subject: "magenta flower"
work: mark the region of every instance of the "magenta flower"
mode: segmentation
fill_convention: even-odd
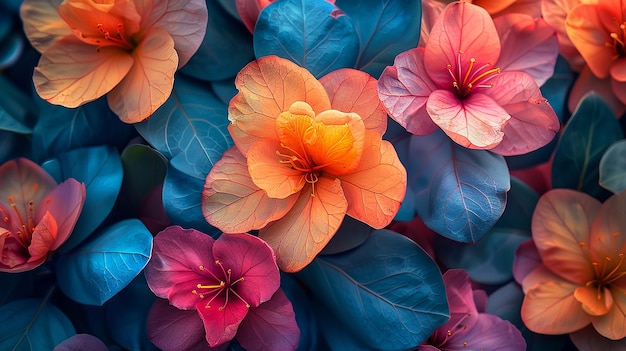
[[[469,276],[465,270],[453,269],[444,273],[443,277],[451,315],[450,320],[436,330],[424,344],[419,346],[418,351],[453,350],[491,350],[522,351],[526,350],[526,344],[520,332],[511,323],[491,314],[481,312],[486,303],[481,296],[482,291],[472,291]]]
[[[159,233],[154,240],[153,255],[144,272],[150,289],[159,297],[169,300],[169,305],[163,300],[157,300],[148,317],[148,333],[152,342],[163,350],[195,349],[199,350],[222,349],[234,338],[247,350],[294,350],[300,337],[291,303],[280,289],[280,275],[273,251],[263,240],[248,234],[223,234],[216,240],[205,234],[192,229],[185,230],[177,226],[172,226]]]
[[[526,52],[527,45],[535,45],[523,36],[543,37],[541,42],[550,45],[550,41],[546,41],[545,34],[554,37],[554,32],[541,22],[531,22],[525,29],[518,32],[509,31],[515,22],[513,17],[502,20],[497,29],[490,15],[483,8],[464,2],[456,2],[448,5],[437,18],[426,40],[425,47],[420,47],[404,52],[397,56],[393,66],[387,67],[380,77],[378,86],[379,96],[388,114],[410,132],[417,135],[429,134],[440,128],[455,142],[465,147],[477,149],[488,149],[503,155],[515,155],[530,152],[550,142],[559,128],[559,122],[554,111],[543,97],[536,81],[528,72],[546,64],[545,55],[549,55],[553,66],[556,55],[556,42],[553,38],[553,49]],[[513,49],[514,54],[508,54],[506,50],[501,53],[503,47]],[[503,45],[498,29],[508,41]],[[511,60],[527,62],[522,64]],[[521,52],[526,54],[516,57]]]
[[[19,158],[7,162],[0,166],[0,272],[21,272],[31,270],[43,264],[52,252],[56,250],[69,238],[81,212],[86,194],[85,185],[71,178],[58,185],[54,179],[37,164],[25,158]]]

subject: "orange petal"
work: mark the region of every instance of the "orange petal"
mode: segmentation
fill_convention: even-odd
[[[25,33],[33,46],[40,52],[45,51],[56,40],[65,36],[72,35],[72,31],[59,15],[58,10],[59,6],[64,0],[24,0],[20,9],[20,13],[24,26]]]
[[[626,110],[624,103],[626,103],[626,94],[620,91],[620,95],[624,95],[624,102],[621,102],[618,97],[616,91],[612,86],[612,80],[609,78],[600,79],[594,76],[589,67],[584,66],[573,86],[570,92],[568,100],[568,107],[570,111],[575,111],[577,106],[585,95],[591,92],[594,92],[601,96],[614,112],[616,116],[621,116]]]
[[[362,71],[346,68],[331,72],[320,79],[320,82],[324,87],[329,97],[332,108],[343,112],[353,112],[358,114],[362,119],[366,129],[371,130],[381,135],[386,131],[387,125],[387,115],[384,110],[383,106],[378,97],[377,88],[377,80],[372,77],[368,74]]]
[[[358,168],[351,174],[340,177],[343,189],[348,202],[348,209],[347,214],[375,228],[382,228],[389,224],[396,214],[405,195],[407,178],[406,171],[400,162],[393,146],[387,141],[382,141],[373,133],[369,132],[366,141],[366,146],[363,153],[364,155]]]
[[[305,69],[288,60],[273,56],[266,56],[250,63],[241,70],[234,81],[239,92],[231,101],[229,105],[229,119],[233,124],[228,128],[235,143],[244,155],[257,138],[276,138],[274,126],[275,120],[281,113],[287,111],[294,102],[301,101],[308,103],[313,109],[317,113],[330,109],[330,103],[324,87]],[[233,132],[233,129],[241,130]]]
[[[600,290],[593,286],[580,286],[574,292],[574,296],[578,301],[582,303],[582,307],[585,312],[593,316],[598,316],[605,315],[611,308],[613,304],[613,300],[609,289],[605,287]]]
[[[591,262],[589,253],[591,224],[600,207],[600,202],[586,194],[572,190],[564,189],[554,189],[543,195],[536,206],[532,220],[532,235],[544,265],[559,276],[582,285],[591,280],[595,279],[595,274]]]
[[[238,233],[261,229],[270,222],[281,218],[293,205],[297,199],[297,195],[283,199],[273,199],[268,197],[265,192],[253,183],[248,172],[245,157],[235,148],[231,148],[223,154],[222,159],[215,164],[207,176],[202,195],[202,211],[206,220],[212,225],[227,233]]]
[[[556,275],[546,267],[542,264],[540,264],[534,268],[522,279],[521,285],[525,295],[529,290],[537,285],[545,283],[545,282],[562,280],[562,278]]]
[[[569,333],[581,329],[590,323],[592,317],[585,312],[581,307],[581,303],[574,298],[574,290],[579,286],[565,281],[550,281],[536,285],[527,292],[521,307],[521,316],[524,323],[529,329],[537,333],[553,335]]]
[[[309,264],[335,234],[344,217],[348,206],[338,179],[333,180],[321,177],[315,185],[315,196],[311,196],[310,187],[303,188],[295,205],[283,218],[270,224],[259,232],[259,237],[268,242],[276,254],[278,266],[285,272],[294,272],[299,271]]]
[[[516,0],[473,0],[472,3],[479,6],[483,7],[488,12],[492,15],[502,11],[516,2]]]
[[[254,144],[250,149],[247,156],[247,163],[248,169],[252,182],[258,187],[264,190],[270,198],[284,199],[300,191],[306,183],[305,178],[305,172],[290,167],[288,163],[282,164],[288,161],[285,157],[281,157],[276,153],[284,150],[279,143],[268,139],[261,139]]]
[[[565,22],[567,16],[576,5],[580,4],[580,0],[552,0],[548,1],[541,1],[541,11],[544,19],[552,28],[556,30],[559,44],[559,53],[565,57],[574,71],[580,71],[585,64],[584,60],[570,39],[566,31]]]
[[[107,95],[109,107],[119,116],[120,120],[126,123],[137,123],[151,116],[169,97],[173,88],[174,76],[178,63],[178,57],[174,47],[174,42],[167,32],[159,29],[151,29],[135,49],[132,53],[135,63],[124,79]]]
[[[592,261],[600,263],[596,270],[603,269],[606,273],[616,269],[626,272],[626,268],[623,264],[624,258],[619,256],[626,253],[626,216],[623,215],[626,211],[626,192],[621,192],[612,196],[602,204],[591,226],[590,251]]]
[[[30,246],[27,248],[31,257],[29,258],[28,262],[36,262],[45,261],[49,252],[56,241],[58,230],[57,223],[54,217],[48,212],[46,212],[43,217],[36,226],[33,232]]]
[[[98,49],[94,46],[86,44],[73,37],[69,36],[55,42],[43,53],[38,65],[35,69],[33,79],[36,90],[41,97],[51,103],[73,108],[94,100],[106,94],[120,82],[133,66],[133,58],[125,51],[119,48],[111,46]]]
[[[618,340],[626,337],[626,291],[614,287],[610,288],[613,301],[613,308],[611,308],[607,314],[596,318],[592,321],[593,325],[598,332],[598,333],[611,340]]]

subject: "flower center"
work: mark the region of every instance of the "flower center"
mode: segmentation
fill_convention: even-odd
[[[473,57],[470,58],[469,66],[465,72],[463,71],[462,56],[465,54],[463,50],[459,50],[457,57],[456,64],[448,64],[447,69],[452,79],[452,86],[457,97],[463,98],[469,95],[472,90],[479,88],[493,88],[494,84],[489,82],[501,72],[500,68],[491,68],[493,63],[489,62],[479,67],[476,67],[476,59]]]
[[[82,41],[92,45],[96,46],[98,51],[101,47],[112,46],[116,46],[128,50],[132,50],[135,46],[131,40],[126,36],[125,29],[123,22],[118,22],[115,26],[111,25],[106,25],[101,23],[97,23],[96,26],[97,31],[93,32],[99,34],[86,34],[80,31],[76,28],[72,28]]]
[[[243,280],[244,282],[244,277],[233,280],[231,276],[233,270],[224,268],[222,262],[216,259],[215,264],[220,267],[223,274],[222,279],[218,278],[215,274],[208,270],[203,266],[198,267],[200,271],[209,273],[214,280],[212,283],[204,285],[205,284],[197,284],[197,289],[192,290],[192,293],[202,299],[208,298],[205,308],[211,308],[211,303],[219,296],[224,296],[224,304],[218,308],[219,312],[225,309],[229,301],[230,295],[233,295],[240,300],[245,303],[246,307],[250,307],[250,304],[245,301],[236,291],[233,287]]]
[[[13,196],[8,196],[8,201],[15,215],[15,219],[11,213],[5,213],[0,207],[0,218],[4,224],[5,229],[13,229],[13,232],[9,231],[5,233],[8,236],[14,236],[22,247],[26,249],[30,246],[32,235],[35,229],[36,223],[35,225],[34,211],[35,205],[33,200],[29,200],[26,213],[22,214]],[[32,188],[36,191],[38,188],[38,184],[34,184]],[[44,200],[49,203],[50,199]]]
[[[617,58],[626,56],[626,43],[625,45],[626,37],[626,22],[622,22],[624,23],[618,24],[619,30],[616,32],[610,32],[609,37],[610,35],[610,40],[604,44],[607,46],[613,48],[614,52],[612,59],[617,59]]]
[[[613,283],[625,276],[626,276],[626,267],[624,264],[624,253],[617,250],[616,240],[620,233],[615,232],[610,236],[611,240],[610,247],[610,257],[606,256],[602,262],[592,262],[592,264],[596,273],[596,279],[590,281],[586,283],[586,287],[593,286],[597,289],[597,296],[599,301],[601,299],[605,287],[609,287]],[[602,241],[602,237],[598,235],[598,241]],[[583,242],[580,246],[584,246]]]

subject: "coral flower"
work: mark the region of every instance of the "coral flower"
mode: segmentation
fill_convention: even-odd
[[[137,123],[147,118],[170,97],[175,71],[184,65],[198,48],[205,34],[208,14],[204,0],[110,0],[106,1],[78,0],[24,0],[21,11],[25,32],[32,44],[42,55],[34,73],[33,80],[37,93],[44,99],[51,103],[73,108],[94,100],[106,94],[110,108],[126,123]]]
[[[153,256],[146,267],[145,274],[150,289],[159,297],[169,300],[170,307],[164,300],[158,300],[149,315],[148,332],[153,342],[163,350],[197,349],[190,345],[205,345],[204,349],[211,347],[227,346],[234,337],[247,350],[269,349],[274,350],[293,350],[298,345],[299,333],[291,303],[280,289],[280,275],[272,249],[263,240],[248,234],[223,234],[216,240],[205,234],[192,229],[184,230],[177,226],[172,226],[157,234],[154,240]]]
[[[334,235],[346,214],[377,228],[381,228],[389,224],[397,212],[406,190],[406,173],[391,143],[381,140],[386,127],[386,116],[376,95],[376,80],[363,72],[349,69],[332,72],[318,81],[305,69],[287,60],[269,55],[247,65],[235,79],[239,92],[229,104],[230,133],[235,143],[214,166],[207,177],[203,194],[203,213],[208,222],[225,232],[243,232],[260,229],[258,236],[267,241],[276,253],[279,266],[286,271],[298,271],[311,262]]]
[[[557,334],[572,333],[572,338],[585,339],[591,337],[589,333],[598,333],[609,340],[618,340],[626,337],[626,263],[623,258],[626,253],[626,192],[615,194],[603,203],[583,193],[565,189],[554,189],[541,196],[532,219],[532,236],[538,255],[528,254],[516,257],[516,279],[521,280],[526,295],[521,310],[522,320],[530,330],[544,334]]]
[[[56,250],[68,239],[81,212],[86,194],[85,185],[71,178],[58,185],[52,177],[36,164],[28,159],[21,158],[6,162],[0,168],[0,272],[21,272],[34,269],[44,263],[52,252]]]
[[[465,147],[477,149],[488,149],[503,155],[516,155],[535,150],[551,141],[559,128],[559,122],[553,110],[543,97],[535,80],[523,70],[517,71],[506,49],[501,58],[502,46],[497,28],[487,11],[477,6],[462,1],[448,4],[434,23],[424,47],[412,49],[397,56],[393,66],[387,67],[380,77],[378,86],[380,98],[390,116],[413,134],[426,135],[440,128],[455,142]],[[534,54],[524,58],[533,63],[544,62],[540,56]],[[507,39],[524,42],[521,36]],[[503,71],[498,64],[504,65],[508,69]],[[513,23],[502,22],[510,28]],[[556,59],[556,45],[552,59]]]

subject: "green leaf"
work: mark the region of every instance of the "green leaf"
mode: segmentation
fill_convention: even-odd
[[[600,185],[604,188],[614,193],[617,193],[626,190],[626,140],[620,140],[609,147],[603,155],[600,161],[599,170]]]

